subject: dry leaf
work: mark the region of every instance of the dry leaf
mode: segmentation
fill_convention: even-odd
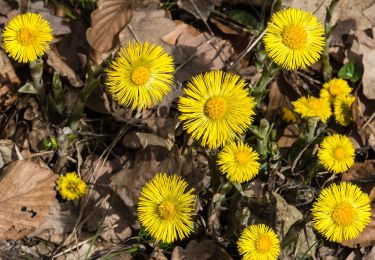
[[[188,243],[185,249],[178,246],[173,249],[171,260],[229,260],[233,258],[223,249],[219,246],[212,240],[204,240],[198,243],[194,239]]]
[[[181,66],[179,70],[176,72],[175,79],[177,81],[185,81],[190,80],[192,76],[212,70],[218,70],[223,68],[223,67],[233,54],[233,48],[229,42],[220,38],[211,36],[207,33],[203,33],[195,37],[188,33],[183,33],[179,38],[177,42],[177,46],[175,46],[172,52],[176,66]]]
[[[331,0],[324,1],[318,0],[283,0],[282,3],[283,7],[290,7],[297,8],[314,13],[314,14],[318,19],[319,21],[324,22],[324,21],[326,14],[326,9],[330,4]]]
[[[125,147],[131,148],[133,149],[137,149],[141,148],[144,149],[149,146],[156,146],[163,147],[169,150],[173,147],[174,143],[174,137],[173,140],[168,138],[168,139],[163,138],[154,134],[137,132],[134,131],[129,133],[123,138],[122,143]]]
[[[180,36],[184,33],[188,33],[195,37],[196,35],[197,37],[200,33],[196,28],[188,24],[182,22],[178,24],[178,25],[174,30],[168,33],[162,37],[161,38],[163,41],[171,45],[176,45]]]
[[[13,141],[9,140],[0,140],[0,169],[2,168],[8,163],[12,161],[17,160],[17,156],[16,152],[15,147],[16,144]]]
[[[100,53],[104,53],[114,48],[115,43],[118,35],[123,28],[128,24],[131,19],[132,15],[131,2],[130,0],[99,0],[97,3],[97,8],[91,15],[91,27],[86,31],[87,40],[92,48],[96,51]]]
[[[178,7],[187,11],[195,16],[196,18],[201,19],[207,21],[208,18],[211,12],[211,10],[214,10],[215,6],[213,2],[215,1],[211,0],[178,0],[177,3]]]
[[[132,34],[129,29],[130,28],[125,28],[119,35],[121,46],[125,46],[128,41],[132,41],[136,40],[134,36],[141,42],[148,41],[154,43],[163,47],[165,51],[169,52],[171,48],[169,45],[162,41],[161,37],[169,33],[174,30],[176,26],[175,22],[169,19],[165,18],[165,10],[151,10],[145,9],[143,10],[137,10],[133,12],[133,17],[129,24],[132,29]]]
[[[4,169],[0,177],[0,240],[5,239],[19,239],[29,234],[39,227],[49,212],[49,209],[55,199],[56,194],[54,189],[55,185],[56,175],[50,170],[30,161],[16,161]]]
[[[83,82],[77,75],[73,69],[69,67],[64,57],[60,55],[59,51],[57,50],[56,46],[52,45],[50,49],[47,51],[48,57],[47,64],[52,67],[62,76],[67,77],[71,85],[75,87],[79,87],[83,86]]]
[[[0,51],[0,82],[8,82],[10,83],[18,86],[20,84],[20,80],[15,72],[15,71],[9,59],[5,53],[1,50]]]

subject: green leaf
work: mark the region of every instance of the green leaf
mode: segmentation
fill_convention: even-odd
[[[259,32],[260,24],[256,18],[255,17],[245,10],[241,9],[232,9],[234,10],[230,10],[229,13],[228,13],[231,18],[239,23],[244,25],[248,27],[249,28],[251,33],[255,33]]]
[[[362,73],[358,67],[354,62],[350,61],[349,63],[343,65],[340,69],[338,73],[339,78],[349,80],[354,83],[355,82],[356,82],[362,77]]]

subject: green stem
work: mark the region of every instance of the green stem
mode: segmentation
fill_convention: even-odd
[[[325,21],[325,32],[326,44],[325,44],[322,56],[323,74],[325,82],[326,81],[330,80],[332,77],[332,68],[330,64],[329,55],[329,42],[330,34],[332,30],[331,24],[332,14],[334,9],[339,1],[340,0],[332,0],[331,4],[330,5],[327,9],[327,11]]]
[[[100,84],[98,80],[93,79],[89,79],[86,83],[82,91],[79,96],[71,116],[68,123],[69,127],[73,130],[76,130],[78,125],[79,120],[82,118],[84,109],[87,101],[93,90],[97,88]]]
[[[43,86],[43,78],[42,80],[43,72],[43,60],[41,59],[37,59],[34,61],[29,63],[30,72],[33,80],[33,85],[38,94],[37,93],[40,102],[43,107],[46,103],[46,95],[45,90]]]

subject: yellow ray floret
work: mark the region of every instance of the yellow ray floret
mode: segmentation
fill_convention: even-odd
[[[242,256],[244,260],[276,260],[280,252],[280,243],[278,238],[276,234],[273,229],[263,224],[257,225],[251,225],[244,229],[237,243],[238,251]]]
[[[296,112],[300,114],[303,118],[315,117],[319,117],[322,121],[322,122],[326,122],[329,117],[330,117],[332,113],[331,109],[330,104],[327,100],[313,97],[309,96],[310,97],[302,97],[297,100],[298,101],[293,102],[293,105]]]
[[[57,181],[57,189],[61,195],[62,198],[69,200],[75,200],[80,198],[87,194],[88,188],[87,184],[78,176],[76,172],[69,172],[71,173],[67,173],[64,175],[59,177]]]
[[[220,170],[230,181],[242,183],[250,180],[256,176],[259,172],[260,166],[258,153],[255,151],[248,145],[242,142],[237,143],[233,142],[223,147],[225,148],[218,154],[218,163]]]
[[[245,132],[252,121],[252,116],[255,115],[253,98],[249,96],[245,88],[246,84],[239,76],[231,73],[225,73],[221,71],[214,71],[196,76],[187,84],[185,90],[185,96],[181,97],[179,101],[178,108],[181,113],[180,118],[183,122],[184,129],[195,139],[200,141],[202,145],[211,148],[217,148],[233,140]]]
[[[263,39],[267,53],[275,62],[277,64],[289,70],[294,70],[300,68],[304,68],[311,65],[319,60],[325,43],[324,33],[322,25],[312,13],[297,9],[291,8],[279,11],[273,14],[267,25],[267,30]]]
[[[142,43],[128,43],[126,48],[121,49],[116,59],[111,63],[110,67],[106,70],[108,75],[107,83],[109,92],[118,103],[128,108],[135,109],[147,109],[162,101],[164,97],[171,89],[173,82],[173,78],[174,66],[172,57],[164,51],[162,47],[148,42]]]
[[[338,123],[341,125],[345,126],[349,125],[352,121],[352,111],[351,107],[355,100],[355,97],[349,94],[347,95],[343,94],[338,96],[334,99],[334,113],[337,124]]]
[[[355,149],[353,144],[349,138],[345,136],[337,134],[326,137],[324,139],[321,143],[318,152],[318,157],[320,162],[326,169],[335,173],[342,173],[348,170],[354,163],[355,153]]]
[[[353,184],[345,182],[343,182],[338,185],[334,184],[322,190],[317,200],[313,205],[312,213],[313,217],[313,225],[317,231],[330,241],[337,242],[341,242],[345,240],[356,238],[364,229],[371,220],[371,209],[369,196],[365,193],[357,186]]]
[[[170,243],[187,237],[192,231],[193,222],[192,218],[194,211],[195,195],[193,195],[194,189],[187,190],[188,183],[176,175],[169,176],[166,174],[157,174],[154,178],[145,185],[141,192],[137,211],[138,213],[138,218],[141,224],[150,235],[155,239],[166,243]]]
[[[320,97],[326,99],[327,99],[332,103],[337,96],[342,95],[350,94],[352,89],[351,88],[345,80],[338,78],[334,78],[324,84],[320,92]]]
[[[53,40],[52,29],[48,21],[43,18],[40,14],[32,13],[27,13],[18,15],[11,19],[5,27],[2,34],[4,50],[9,54],[9,56],[19,62],[24,63],[35,61],[39,57],[43,56],[49,44]]]

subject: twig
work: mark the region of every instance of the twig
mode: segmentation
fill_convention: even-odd
[[[252,50],[261,39],[264,35],[266,32],[266,28],[251,44],[250,42],[246,50],[243,52],[242,53],[236,61],[229,66],[228,70],[232,69],[233,68],[238,65],[239,62]]]
[[[132,26],[130,24],[127,26],[130,32],[134,38],[139,44],[140,42],[140,40],[139,39],[133,30]]]
[[[73,250],[74,250],[84,244],[92,240],[95,237],[91,237],[91,238],[85,240],[73,246],[66,249],[67,250],[62,251],[59,253],[53,256],[52,255],[52,259],[54,259],[67,253]]]
[[[200,17],[209,31],[212,37],[213,35],[214,37],[214,34],[212,30],[208,24],[206,20],[203,16],[199,9],[194,0],[190,0],[190,1],[195,9],[198,13]]]
[[[360,128],[360,131],[367,127],[372,121],[373,120],[375,116],[375,112],[373,112],[373,113],[363,126]]]

